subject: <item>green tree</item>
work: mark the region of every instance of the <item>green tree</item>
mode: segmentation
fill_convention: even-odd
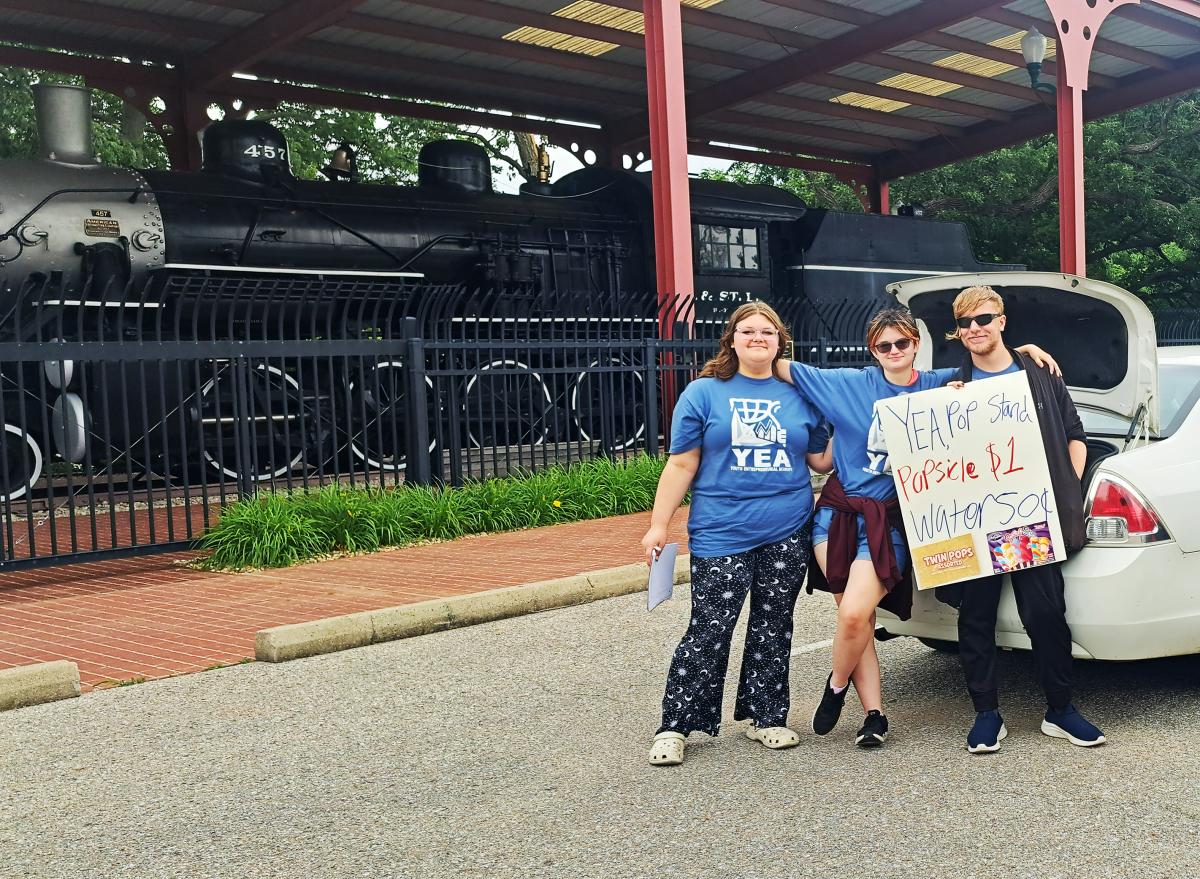
[[[31,85],[37,82],[83,83],[80,78],[18,68],[0,67],[0,158],[30,158],[36,154],[38,142]],[[103,162],[123,167],[140,168],[167,168],[169,164],[164,144],[153,128],[147,125],[145,137],[136,143],[121,139],[121,124],[123,103],[119,98],[104,92],[92,91],[93,138],[96,152]]]
[[[1200,92],[1193,92],[1088,124],[1085,128],[1088,260],[1089,274],[1140,294],[1155,306],[1194,301],[1200,305]],[[1058,241],[1057,157],[1054,138],[1046,137],[956,164],[916,174],[890,183],[892,203],[924,203],[928,216],[964,222],[970,230],[977,257],[986,262],[1020,263],[1037,270],[1056,270],[1059,264]],[[735,163],[728,171],[706,176],[782,186],[796,193],[814,207],[861,211],[863,206],[848,186],[829,174]]]
[[[456,137],[472,140],[484,146],[493,160],[493,174],[513,174],[520,165],[506,153],[514,143],[511,133],[439,122],[283,102],[254,116],[277,125],[289,142],[293,170],[300,178],[315,179],[338,143],[349,142],[357,149],[360,173],[370,182],[392,184],[415,181],[417,173],[417,159],[421,146],[431,140]],[[81,78],[24,69],[0,67],[0,158],[32,157],[36,153],[37,139],[31,84],[42,81],[82,84]],[[169,168],[165,146],[152,125],[146,125],[144,139],[134,143],[121,138],[122,101],[113,94],[92,90],[93,134],[97,156],[106,164],[132,168]]]

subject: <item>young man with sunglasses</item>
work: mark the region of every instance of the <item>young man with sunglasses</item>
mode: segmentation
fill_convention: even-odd
[[[1082,423],[1061,376],[1036,366],[1030,358],[1004,345],[1003,334],[1006,324],[1003,300],[990,286],[976,286],[963,289],[952,304],[957,327],[946,337],[959,339],[967,350],[957,379],[967,382],[1025,370],[1036,408],[1067,553],[1081,549],[1084,539],[1083,499],[1080,482],[1086,461],[1087,445]],[[1065,618],[1064,582],[1059,563],[1052,562],[1009,573],[1020,617],[1031,640],[1048,706],[1041,727],[1042,732],[1085,748],[1106,742],[1100,730],[1081,716],[1071,703],[1071,634]],[[977,717],[967,737],[967,751],[978,754],[998,751],[1007,731],[998,709],[995,627],[1003,574],[985,578],[938,589],[941,600],[959,605],[959,652]]]

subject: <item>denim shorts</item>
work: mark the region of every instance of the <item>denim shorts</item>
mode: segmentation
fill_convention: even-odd
[[[821,508],[816,511],[813,520],[812,540],[814,545],[829,541],[829,529],[833,516],[834,511],[830,508]],[[858,526],[856,560],[871,560],[868,543],[865,522],[862,516],[857,516],[857,522]],[[902,570],[907,565],[909,557],[905,541],[897,529],[891,528],[891,536],[898,567]]]

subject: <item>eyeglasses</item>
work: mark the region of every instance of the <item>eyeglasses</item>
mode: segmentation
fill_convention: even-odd
[[[886,355],[892,350],[893,346],[900,352],[906,351],[912,344],[913,340],[906,338],[901,338],[894,342],[888,341],[878,343],[872,347],[877,353]]]
[[[969,329],[974,321],[978,326],[983,327],[987,326],[994,320],[1003,315],[992,313],[979,314],[979,315],[957,318],[956,321],[957,326],[962,329]]]
[[[776,339],[779,334],[777,330],[772,328],[766,329],[742,329],[736,330],[736,334],[744,340],[748,340],[760,336],[765,340],[770,341]]]

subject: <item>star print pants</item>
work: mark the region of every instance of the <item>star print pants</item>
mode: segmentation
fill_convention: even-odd
[[[724,683],[734,629],[748,592],[751,600],[734,720],[750,719],[760,728],[785,725],[789,707],[789,671],[794,607],[811,554],[810,521],[783,541],[731,556],[691,559],[691,616],[688,628],[674,653],[664,694],[661,731],[676,731],[686,735],[696,730],[716,737],[719,731]]]

